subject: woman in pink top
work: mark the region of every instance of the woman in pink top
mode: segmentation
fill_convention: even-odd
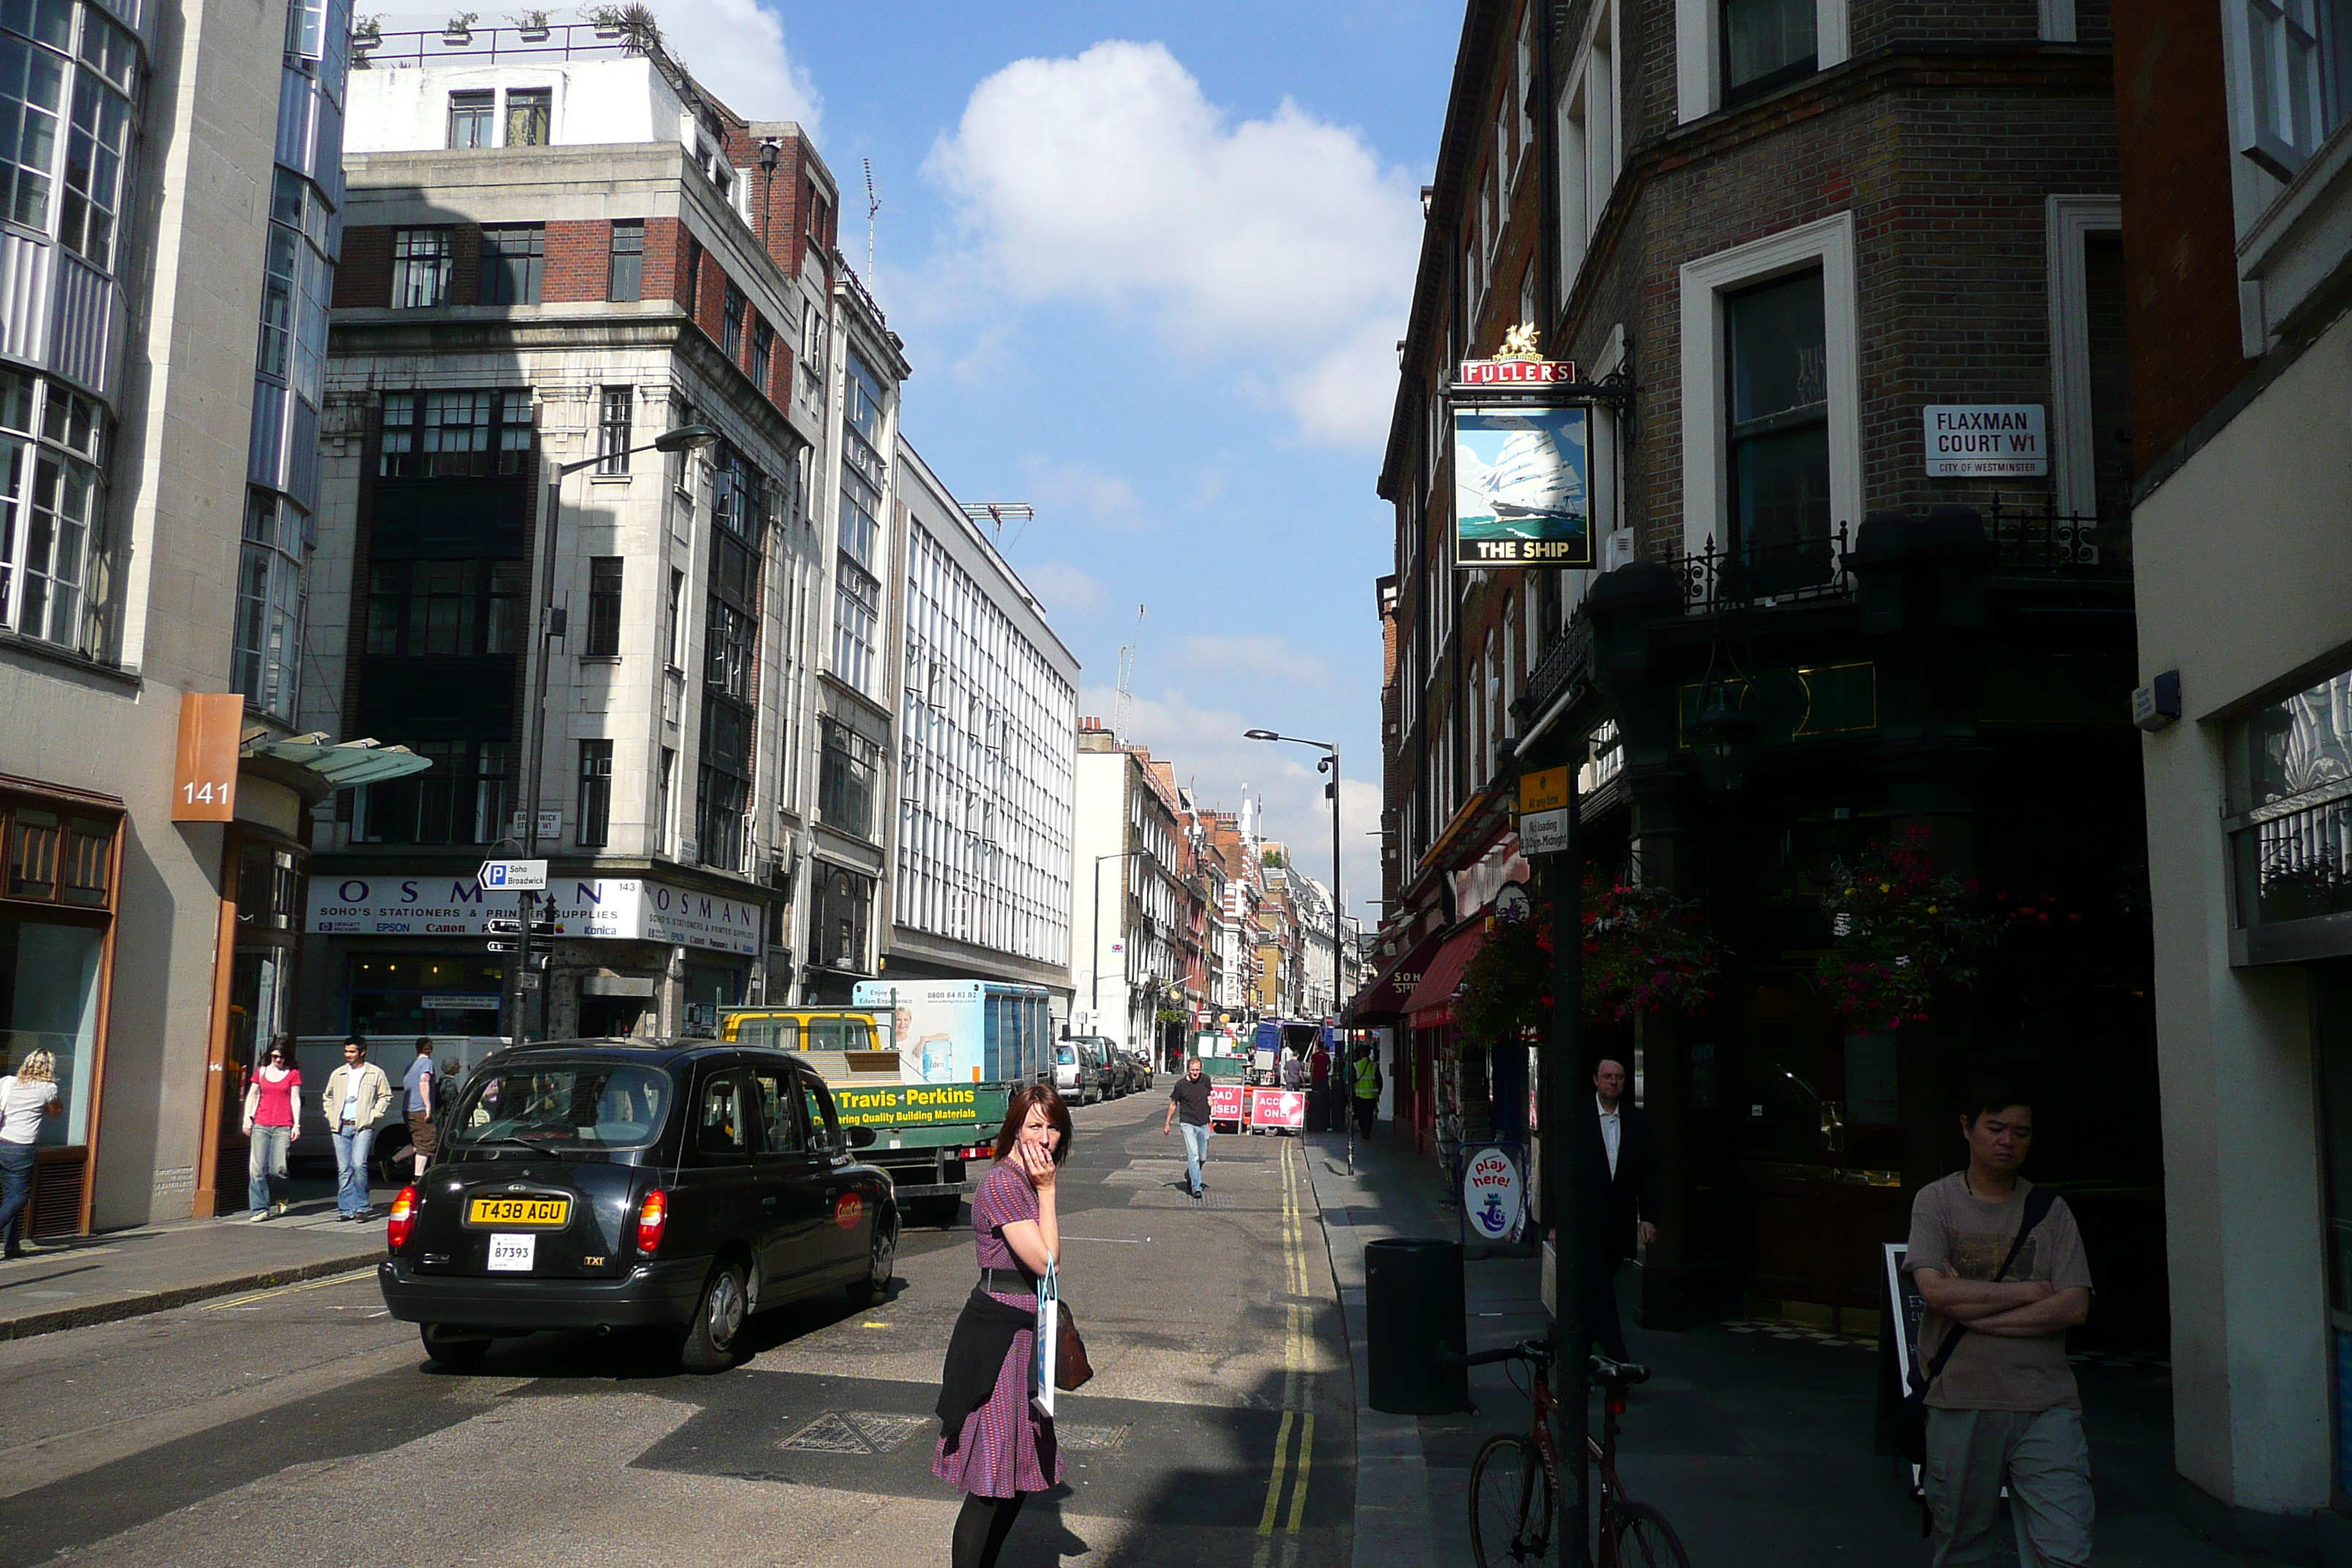
[[[262,1221],[286,1213],[288,1205],[278,1195],[286,1181],[288,1152],[298,1128],[300,1079],[284,1036],[271,1044],[266,1058],[247,1087],[243,1113],[244,1128],[249,1141],[249,1221]]]

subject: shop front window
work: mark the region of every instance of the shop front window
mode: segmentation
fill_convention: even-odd
[[[87,1143],[103,934],[99,927],[27,918],[13,909],[0,911],[0,1059],[11,1072],[36,1050],[49,1053],[65,1114],[39,1121],[36,1142],[43,1148]]]
[[[419,1036],[496,1036],[499,1032],[505,973],[501,960],[484,956],[353,953],[348,957],[345,1028],[370,1037],[383,1037],[411,1040]]]

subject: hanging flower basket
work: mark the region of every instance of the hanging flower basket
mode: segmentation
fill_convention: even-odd
[[[1832,920],[1832,951],[1817,963],[1816,977],[1824,996],[1840,1013],[1874,1029],[1929,1022],[1937,991],[1973,986],[1978,973],[1968,960],[1995,935],[1995,921],[1973,912],[1975,884],[1937,868],[1924,827],[1915,826],[1852,861],[1833,861],[1826,904]]]
[[[1694,1015],[1715,994],[1720,982],[1723,948],[1706,930],[1701,906],[1654,887],[1637,886],[1588,868],[1583,894],[1581,990],[1584,1015],[1591,1023],[1629,1023],[1642,1015],[1672,1011]],[[1467,966],[1454,1011],[1457,1026],[1472,1037],[1490,1041],[1513,1039],[1545,1026],[1551,1005],[1550,907],[1540,904],[1525,919],[1497,919]]]

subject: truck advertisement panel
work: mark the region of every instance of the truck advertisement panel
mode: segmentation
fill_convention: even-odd
[[[887,1016],[898,1056],[902,1083],[932,1085],[996,1083],[1034,1079],[1049,1069],[1052,1028],[1048,993],[1043,988],[976,980],[859,982],[854,989],[852,1005]]]
[[[836,1083],[830,1085],[839,1121],[845,1126],[904,1127],[913,1126],[992,1124],[1001,1121],[1005,1112],[1007,1091],[1001,1089],[986,1089],[975,1085],[866,1085]]]

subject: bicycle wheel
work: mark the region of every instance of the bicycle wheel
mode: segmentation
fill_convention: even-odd
[[[1689,1559],[1670,1524],[1655,1509],[1638,1502],[1619,1503],[1615,1512],[1618,1547],[1617,1560],[1622,1568],[1690,1568]]]
[[[1506,1435],[1490,1438],[1475,1455],[1469,1477],[1469,1521],[1475,1561],[1480,1568],[1548,1561],[1553,1515],[1552,1488],[1537,1448],[1528,1437]]]

